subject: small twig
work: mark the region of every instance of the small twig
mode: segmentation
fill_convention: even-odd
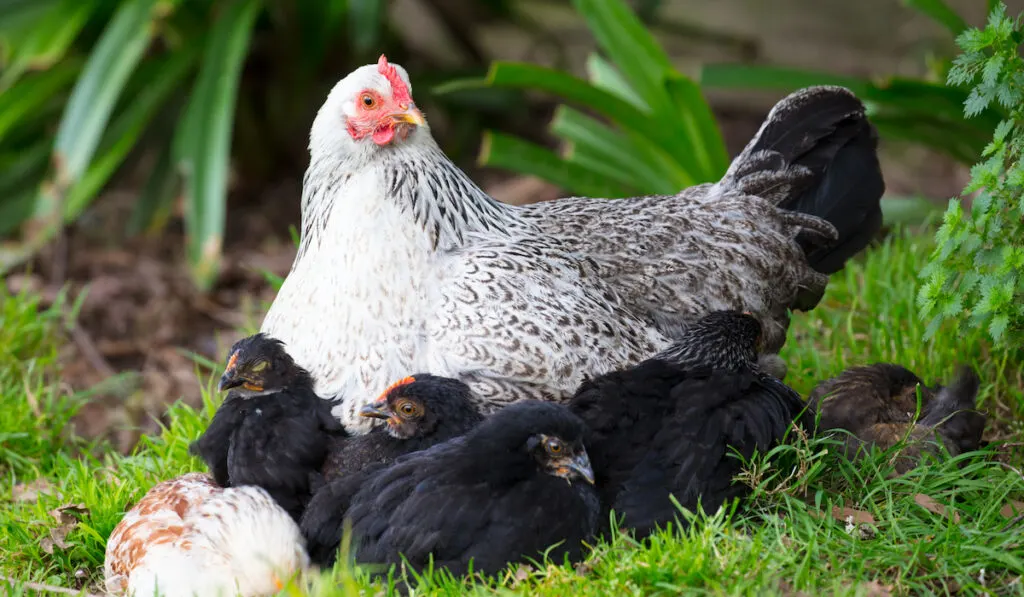
[[[69,328],[69,332],[74,342],[82,354],[92,367],[98,371],[105,377],[112,377],[118,373],[106,360],[96,346],[91,337],[79,324],[76,323]]]
[[[77,596],[82,597],[105,597],[101,595],[87,592],[83,590],[77,590],[41,583],[20,581],[16,579],[2,575],[0,575],[0,580],[13,584],[21,583],[24,587],[38,591],[45,591]]]

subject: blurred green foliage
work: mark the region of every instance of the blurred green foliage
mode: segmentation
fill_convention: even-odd
[[[437,94],[482,87],[539,90],[553,94],[604,118],[600,120],[575,107],[559,105],[549,130],[564,143],[561,156],[539,145],[497,131],[486,132],[478,163],[538,176],[576,194],[603,197],[621,197],[641,194],[672,193],[687,186],[719,179],[730,163],[718,125],[697,83],[672,67],[669,58],[639,18],[620,0],[572,0],[576,10],[582,15],[607,59],[594,52],[587,59],[587,81],[564,72],[532,64],[500,61],[492,64],[486,78],[454,81],[434,89]]]
[[[1007,17],[1005,4],[999,3],[992,11],[985,29],[966,29],[956,39],[963,52],[954,62],[948,76],[949,84],[970,88],[963,108],[967,117],[975,118],[996,106],[1007,114],[995,127],[979,161],[971,169],[971,179],[963,194],[977,193],[968,212],[959,199],[951,199],[937,238],[937,246],[923,275],[927,279],[918,296],[923,318],[931,317],[928,332],[933,335],[944,319],[956,319],[965,327],[986,328],[994,341],[1009,346],[1019,345],[1019,334],[1024,328],[1024,155],[1024,61],[1019,53],[1024,34],[1021,16],[1014,19]]]
[[[746,64],[712,64],[702,67],[699,83],[674,69],[654,37],[623,0],[573,0],[574,6],[587,23],[602,53],[592,53],[587,60],[587,81],[563,72],[523,63],[494,62],[485,80],[459,80],[435,89],[440,93],[481,87],[537,90],[550,93],[573,105],[559,105],[548,130],[561,141],[562,154],[502,133],[488,132],[478,160],[482,164],[538,176],[576,194],[609,197],[673,193],[689,185],[718,180],[729,164],[720,132],[701,89],[769,89],[787,93],[810,85],[832,84],[848,87],[864,100],[872,120],[884,137],[927,146],[970,165],[979,159],[994,127],[1006,114],[1000,106],[992,105],[968,121],[961,110],[968,92],[943,84],[952,58],[934,59],[930,77],[923,79],[891,77],[876,80],[782,67]],[[957,35],[966,27],[965,21],[942,0],[904,0]],[[887,220],[920,220],[935,211],[933,205],[901,200],[882,200]]]
[[[225,228],[228,179],[236,168],[251,179],[288,162],[305,162],[304,139],[312,115],[330,86],[354,65],[374,61],[383,50],[399,61],[412,54],[387,18],[387,0],[5,0],[0,11],[0,237],[20,233],[20,244],[6,245],[0,255],[0,272],[27,261],[84,211],[123,166],[143,157],[153,160],[126,228],[128,234],[161,229],[180,198],[184,211],[186,254],[195,282],[207,289],[216,278]],[[473,11],[483,19],[505,14],[507,0],[472,2]],[[439,21],[451,30],[459,27],[440,12]]]

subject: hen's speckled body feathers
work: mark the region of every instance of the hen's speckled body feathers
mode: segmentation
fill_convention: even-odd
[[[439,150],[426,126],[417,127],[405,140],[380,146],[346,137],[343,123],[360,88],[391,94],[390,83],[370,67],[362,67],[338,84],[321,109],[311,130],[311,160],[303,188],[303,234],[296,260],[261,329],[285,340],[296,360],[312,372],[320,396],[342,398],[334,412],[351,431],[369,431],[357,411],[390,381],[408,371],[428,371],[468,382],[487,413],[520,399],[568,400],[584,378],[632,365],[669,346],[676,325],[713,310],[740,309],[756,312],[765,329],[765,351],[776,352],[784,342],[789,309],[810,309],[822,297],[830,273],[866,245],[880,225],[879,199],[884,188],[875,150],[876,139],[860,101],[845,88],[813,87],[787,96],[772,110],[761,130],[718,183],[698,185],[671,196],[616,199],[570,198],[518,207],[501,204],[485,194]]]

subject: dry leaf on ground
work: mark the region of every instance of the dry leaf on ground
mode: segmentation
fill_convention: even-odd
[[[49,481],[44,478],[39,478],[27,483],[16,483],[12,489],[11,500],[15,502],[28,502],[37,501],[40,495],[48,495],[53,494],[54,490],[53,486]]]
[[[914,502],[926,510],[946,518],[947,515],[947,507],[928,495],[918,493],[914,495]],[[960,518],[959,513],[952,509],[953,519],[955,523],[960,523]]]
[[[849,520],[854,523],[863,524],[871,524],[875,523],[874,517],[868,512],[852,508],[833,506],[831,513],[833,518],[841,522],[846,522]],[[824,515],[819,511],[813,510],[809,510],[809,514],[816,518],[820,518]]]
[[[1024,503],[1016,500],[1009,500],[1000,510],[1001,515],[1007,518],[1013,518],[1017,516],[1024,515]]]
[[[43,537],[40,541],[40,547],[48,554],[53,554],[55,547],[63,550],[71,546],[66,541],[67,536],[79,523],[82,516],[86,516],[90,513],[84,503],[78,503],[64,505],[48,512],[56,520],[57,526],[51,528],[48,537]]]
[[[865,590],[864,594],[868,597],[888,597],[892,595],[893,586],[879,583],[876,579],[869,582],[861,583],[860,587]]]

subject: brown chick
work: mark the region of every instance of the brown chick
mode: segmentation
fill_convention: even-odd
[[[884,363],[851,368],[834,378],[819,383],[811,392],[805,421],[814,427],[814,417],[821,411],[816,427],[822,431],[842,429],[850,433],[843,434],[845,455],[852,460],[873,444],[884,451],[905,441],[894,462],[896,473],[902,474],[918,465],[926,454],[941,455],[940,443],[951,456],[978,449],[986,421],[986,415],[975,410],[975,401],[980,383],[977,374],[967,366],[959,366],[951,384],[928,387],[913,373],[902,366]],[[918,388],[920,388],[920,410],[918,406]]]

